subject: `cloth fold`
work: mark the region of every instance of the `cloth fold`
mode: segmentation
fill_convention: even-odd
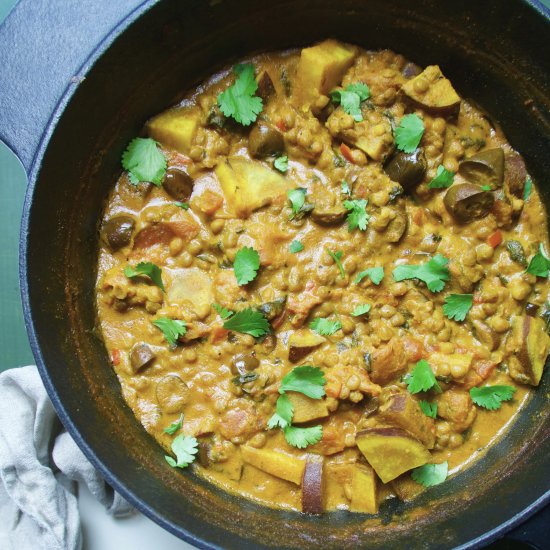
[[[125,517],[133,512],[131,506],[109,487],[85,457],[58,419],[35,366],[28,366],[6,371],[0,374],[0,481],[0,548],[7,550],[45,549],[50,550],[78,550],[83,547],[77,498],[77,483],[84,483],[97,500],[115,517]]]

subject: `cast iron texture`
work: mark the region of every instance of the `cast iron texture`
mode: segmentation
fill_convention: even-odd
[[[531,172],[540,184],[550,168],[546,150],[550,134],[550,60],[545,53],[549,24],[528,5],[519,1],[417,2],[372,0],[368,2],[319,0],[256,2],[249,0],[215,2],[169,0],[136,10],[126,31],[123,23],[79,74],[87,77],[65,95],[39,148],[31,173],[22,232],[22,291],[31,341],[44,380],[62,421],[109,482],[141,510],[175,534],[201,547],[246,548],[274,547],[281,548],[444,548],[485,543],[543,505],[549,499],[550,443],[550,412],[545,403],[550,384],[548,375],[514,427],[475,467],[429,491],[412,505],[385,505],[382,520],[335,512],[318,519],[270,509],[225,494],[188,472],[175,471],[166,464],[161,450],[139,425],[124,402],[101,341],[95,337],[94,290],[98,219],[105,198],[119,172],[120,153],[150,114],[161,110],[218,67],[249,52],[299,46],[330,36],[372,48],[391,48],[422,64],[439,63],[464,97],[473,97],[501,122],[513,146],[524,154]],[[546,201],[550,196],[550,189],[543,188]]]

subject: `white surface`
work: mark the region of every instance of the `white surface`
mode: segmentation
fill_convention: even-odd
[[[115,519],[108,515],[103,508],[93,497],[84,485],[79,486],[79,505],[81,517],[84,544],[82,550],[119,550],[123,549],[140,550],[192,550],[194,547],[177,538],[138,512],[126,519]]]

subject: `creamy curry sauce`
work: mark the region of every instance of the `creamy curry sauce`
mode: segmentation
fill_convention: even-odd
[[[535,185],[531,186],[523,161],[490,117],[458,95],[436,66],[424,70],[391,51],[370,52],[330,40],[305,50],[260,55],[242,63],[252,63],[258,88],[251,96],[262,97],[262,110],[248,127],[224,115],[217,98],[240,77],[229,68],[192,92],[180,105],[148,121],[143,135],[155,139],[168,164],[162,185],[134,184],[124,171],[109,197],[104,213],[97,282],[98,320],[126,401],[144,427],[173,458],[170,448],[178,434],[196,437],[200,449],[191,468],[225,489],[271,506],[314,512],[337,509],[376,513],[381,500],[394,496],[408,501],[424,489],[410,474],[426,463],[447,464],[453,476],[483,452],[519,411],[539,381],[548,348],[545,320],[548,280],[525,271],[542,244],[548,250],[546,214]],[[301,449],[289,444],[282,429],[266,425],[275,412],[282,378],[303,364],[317,367],[324,375],[324,396],[316,400],[294,391],[285,392],[294,405],[293,427],[322,426],[322,439]],[[441,292],[431,291],[421,279],[394,277],[397,266],[425,264],[439,254],[448,260],[448,277]],[[253,308],[269,322],[269,333],[260,337],[224,328],[229,312]],[[470,389],[497,385],[512,387],[517,391],[494,411],[473,403]],[[416,115],[424,129],[419,145],[410,154],[397,149],[404,115]],[[251,283],[238,285],[234,261],[244,246],[258,252],[260,266]],[[427,391],[412,393],[410,374],[423,359],[438,382]],[[473,295],[463,322],[448,317],[442,308],[450,294]],[[186,332],[171,346],[154,321],[162,318],[183,321]],[[124,269],[150,262],[159,267],[166,293],[147,276],[126,276]],[[352,227],[345,201],[359,201],[358,208],[368,225]],[[367,84],[370,97],[330,93],[359,83]],[[318,318],[329,320],[334,334],[321,334],[310,325]],[[359,273],[376,266],[385,268],[380,284]],[[449,188],[429,186],[441,172],[453,180]],[[304,189],[301,209],[289,199],[289,190]],[[183,414],[183,424],[173,435],[163,431]],[[437,404],[435,419],[425,413],[419,402]],[[358,306],[371,305],[368,314],[354,315]],[[292,242],[300,242],[304,249],[291,253]]]

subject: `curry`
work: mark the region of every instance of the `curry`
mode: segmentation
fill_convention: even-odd
[[[122,158],[124,170],[106,203],[101,233],[97,286],[98,321],[125,399],[142,425],[166,450],[166,461],[175,468],[191,468],[223,489],[270,506],[316,514],[337,509],[376,515],[383,500],[396,497],[406,501],[467,467],[502,436],[540,381],[550,346],[548,292],[548,240],[546,212],[523,161],[488,114],[459,95],[437,65],[422,68],[389,51],[369,51],[331,40],[300,50],[262,54],[220,72],[188,94],[179,104],[147,121],[142,136],[132,140]]]

